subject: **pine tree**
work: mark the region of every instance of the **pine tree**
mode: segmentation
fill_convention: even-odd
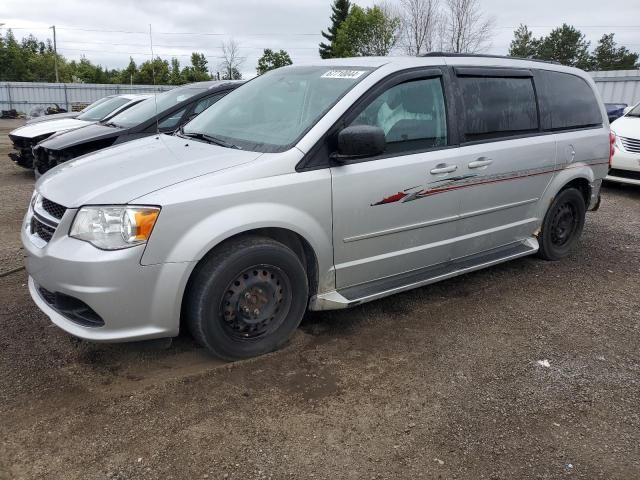
[[[335,56],[332,51],[332,48],[339,28],[346,19],[349,14],[351,5],[350,0],[335,0],[332,6],[331,25],[328,30],[329,33],[321,32],[322,36],[329,42],[328,44],[323,42],[319,44],[319,53],[322,59],[331,58]]]
[[[574,27],[563,23],[561,27],[555,29],[547,36],[543,38],[539,44],[537,58],[545,60],[555,61],[565,65],[585,69],[589,69],[591,62],[589,51],[590,42],[586,40],[585,35]]]
[[[618,47],[614,39],[614,33],[602,35],[592,55],[592,62],[594,70],[614,70],[635,69],[638,61],[639,55],[630,51],[625,47]]]
[[[511,42],[509,52],[509,56],[521,58],[535,58],[540,44],[540,40],[535,39],[532,32],[528,28],[526,25],[521,24],[514,32],[514,38]]]

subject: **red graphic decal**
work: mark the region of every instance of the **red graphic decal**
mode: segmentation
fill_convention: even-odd
[[[492,183],[496,183],[520,179],[535,176],[553,173],[568,169],[584,167],[585,165],[570,165],[568,166],[562,166],[558,168],[552,168],[531,173],[519,174],[515,172],[511,175],[499,176],[478,181],[460,184],[455,182],[469,178],[472,176],[460,177],[456,177],[442,180],[451,182],[451,184],[443,185],[438,187],[422,189],[410,194],[402,192],[384,198],[380,201],[372,204],[372,206],[381,205],[402,201],[407,202],[432,196],[440,193]],[[589,166],[604,165],[609,162],[595,162],[587,164]]]
[[[383,198],[382,200],[376,203],[372,204],[373,205],[381,205],[385,204],[392,203],[402,200],[403,198],[407,196],[407,194],[403,192],[399,192],[395,194],[388,197]]]

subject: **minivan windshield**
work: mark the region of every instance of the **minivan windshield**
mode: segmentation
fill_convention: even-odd
[[[123,97],[117,96],[116,97],[112,97],[93,107],[88,109],[77,117],[78,120],[91,121],[98,121],[103,119],[117,109],[129,102],[131,100]]]
[[[110,119],[109,123],[119,127],[128,128],[138,125],[146,121],[155,116],[156,112],[160,114],[181,102],[195,95],[205,91],[208,87],[193,87],[179,87],[157,95],[155,101],[153,96],[115,116]]]
[[[344,95],[367,75],[372,69],[363,67],[295,66],[277,69],[262,75],[230,93],[186,125],[183,129],[182,134],[196,138],[210,139],[212,142],[258,152],[280,152],[292,147],[306,131],[310,128]]]

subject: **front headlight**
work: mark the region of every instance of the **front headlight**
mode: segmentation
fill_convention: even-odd
[[[616,134],[612,130],[612,132],[615,136],[615,144],[618,149],[622,151],[624,151],[624,146],[623,146],[621,137]]]
[[[106,250],[116,250],[126,248],[145,243],[149,238],[160,212],[160,207],[136,206],[88,206],[82,208],[77,212],[70,231],[70,236],[90,243],[98,248]]]
[[[37,202],[39,195],[36,190],[34,190],[29,204],[29,208],[33,211]]]

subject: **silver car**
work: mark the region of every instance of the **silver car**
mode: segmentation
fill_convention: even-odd
[[[548,63],[493,57],[431,55],[420,58],[362,58],[336,59],[278,69],[262,75],[227,95],[173,135],[162,134],[115,146],[56,167],[38,181],[22,230],[31,296],[56,325],[73,335],[93,341],[128,341],[178,335],[181,323],[211,352],[225,359],[248,358],[282,347],[307,311],[344,308],[535,253],[548,261],[567,257],[581,235],[587,210],[597,208],[601,182],[609,168],[612,146],[606,112],[591,78],[582,71]]]

